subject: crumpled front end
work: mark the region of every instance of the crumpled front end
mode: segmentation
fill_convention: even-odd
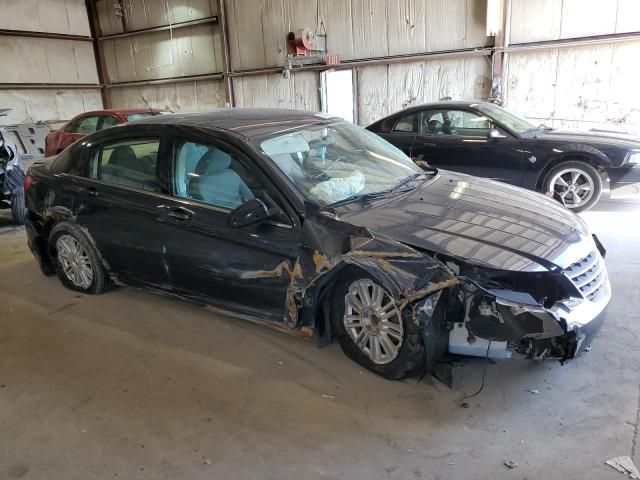
[[[415,304],[414,309],[417,321],[422,325],[425,344],[436,352],[442,352],[446,342],[446,351],[453,354],[497,358],[509,358],[516,354],[538,359],[550,358],[565,362],[589,350],[592,341],[605,321],[607,307],[611,297],[610,285],[603,258],[599,251],[595,251],[564,270],[547,274],[523,275],[513,283],[516,288],[505,288],[497,282],[466,275],[461,271],[457,291],[440,292]]]

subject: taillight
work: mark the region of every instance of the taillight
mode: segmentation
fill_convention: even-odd
[[[27,177],[25,178],[23,186],[24,186],[24,192],[27,193],[31,187],[33,183],[33,178],[31,175],[27,175]]]

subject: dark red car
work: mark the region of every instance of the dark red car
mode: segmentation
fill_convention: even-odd
[[[45,157],[56,155],[74,142],[83,137],[99,130],[140,119],[169,112],[161,110],[156,110],[148,109],[112,109],[92,111],[81,114],[66,123],[60,128],[49,133],[45,140]]]

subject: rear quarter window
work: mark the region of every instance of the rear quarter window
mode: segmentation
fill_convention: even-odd
[[[80,144],[76,144],[66,149],[54,158],[49,165],[49,171],[55,174],[59,174],[63,173],[71,175],[82,176],[84,175],[84,169],[81,161],[82,147]]]

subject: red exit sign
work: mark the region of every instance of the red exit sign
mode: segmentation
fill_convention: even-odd
[[[341,63],[341,60],[339,55],[335,54],[336,55],[326,55],[325,58],[325,64],[328,65],[337,65]]]

